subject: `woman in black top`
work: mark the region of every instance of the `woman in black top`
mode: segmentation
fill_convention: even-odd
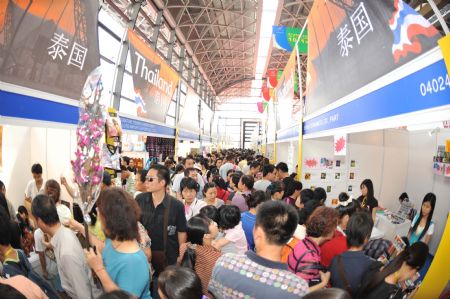
[[[360,186],[361,192],[361,196],[358,197],[357,200],[359,203],[361,208],[364,209],[368,210],[371,212],[374,223],[376,219],[376,211],[378,207],[378,202],[376,198],[374,196],[374,189],[372,181],[369,179],[364,179]]]
[[[399,283],[402,283],[415,276],[420,269],[424,265],[428,255],[428,246],[422,242],[417,242],[404,250],[389,264],[376,273],[366,273],[366,276],[363,281],[367,278],[372,277],[367,284],[362,286],[357,298],[372,299],[398,299],[403,298],[408,291],[399,287]]]

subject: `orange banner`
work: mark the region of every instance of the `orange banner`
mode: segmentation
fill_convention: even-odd
[[[180,77],[164,60],[139,37],[130,29],[128,31],[128,37],[130,44],[130,50],[132,66],[136,106],[138,116],[148,118],[152,120],[164,123],[169,106],[179,83]]]

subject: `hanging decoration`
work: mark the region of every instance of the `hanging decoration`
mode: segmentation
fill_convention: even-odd
[[[272,89],[276,87],[278,82],[277,77],[278,70],[276,69],[271,69],[267,71],[267,75],[268,79],[269,87],[273,88]]]
[[[102,102],[102,92],[101,69],[98,67],[91,72],[86,81],[83,88],[80,101],[79,114],[79,120],[76,133],[77,137],[77,149],[75,153],[76,159],[71,161],[72,167],[74,174],[74,180],[78,187],[75,198],[75,200],[79,205],[83,213],[87,244],[89,248],[88,227],[90,220],[89,213],[96,201],[98,197],[100,189],[100,184],[102,180],[103,168],[100,162],[101,151],[100,142],[102,138],[105,126],[105,107]]]

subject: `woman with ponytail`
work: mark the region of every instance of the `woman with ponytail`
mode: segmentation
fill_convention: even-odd
[[[185,243],[180,246],[180,254],[178,260],[178,265],[190,268],[196,272],[201,281],[203,294],[209,297],[208,286],[211,276],[213,268],[217,260],[221,256],[221,252],[211,245],[211,241],[217,236],[218,232],[217,223],[204,216],[193,216],[187,223],[187,243]]]
[[[268,200],[275,200],[275,201],[284,199],[283,198],[284,192],[284,185],[282,181],[277,181],[273,182],[267,187],[266,192],[266,196]]]
[[[434,231],[434,223],[432,220],[436,202],[436,198],[435,194],[431,193],[427,193],[424,198],[422,203],[421,208],[420,214],[415,216],[411,224],[410,230],[408,234],[409,243],[412,244],[419,241],[423,241],[424,243],[429,244],[432,235]]]
[[[389,264],[374,275],[371,273],[367,273],[366,277],[368,276],[373,277],[366,285],[362,287],[357,297],[358,298],[375,299],[393,298],[391,299],[401,298],[405,295],[405,291],[398,287],[398,283],[403,282],[415,276],[425,263],[428,255],[428,245],[422,242],[416,242],[410,247],[404,250]]]

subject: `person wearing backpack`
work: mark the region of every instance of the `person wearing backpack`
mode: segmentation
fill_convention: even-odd
[[[330,273],[325,273],[326,269],[320,263],[321,256],[320,245],[333,237],[336,229],[338,218],[338,212],[334,209],[323,206],[316,208],[309,218],[306,224],[306,232],[307,236],[296,245],[293,251],[289,254],[287,263],[290,271],[307,281],[310,287],[310,291],[318,290],[326,286],[330,278]]]
[[[3,264],[3,273],[7,278],[21,275],[27,278],[39,286],[44,293],[51,299],[58,299],[59,297],[57,293],[47,281],[42,278],[39,274],[34,271],[25,254],[22,250],[14,249],[11,245],[11,239],[12,233],[8,215],[3,207],[0,207],[0,260]]]
[[[346,233],[347,241],[348,251],[334,257],[331,263],[330,269],[331,275],[331,286],[347,290],[351,296],[355,296],[358,292],[362,282],[363,275],[372,268],[379,263],[365,254],[363,248],[370,238],[371,232],[374,224],[371,215],[365,211],[361,211],[352,215],[347,225]]]

